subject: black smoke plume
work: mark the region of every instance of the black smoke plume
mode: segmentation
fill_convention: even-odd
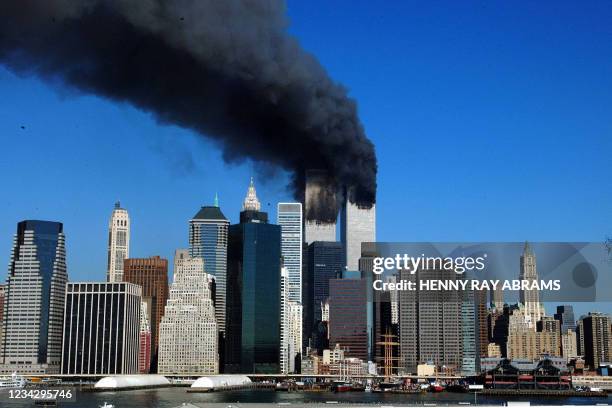
[[[353,186],[350,201],[369,208],[375,201],[377,163],[373,144],[366,136],[358,117],[355,101],[348,97],[346,89],[331,79],[315,57],[303,50],[295,39],[288,34],[285,4],[280,0],[0,0],[0,63],[19,74],[31,74],[115,101],[126,102],[153,114],[158,121],[185,127],[218,141],[226,161],[248,159],[281,167],[292,174],[292,190],[296,198],[303,199],[304,173],[310,168],[326,170],[338,191],[345,186]],[[335,219],[334,209],[319,209],[314,217],[322,221]]]

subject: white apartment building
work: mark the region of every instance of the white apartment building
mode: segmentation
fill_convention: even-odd
[[[160,326],[158,373],[163,374],[218,374],[219,368],[217,325],[210,287],[213,278],[205,272],[204,258],[183,259],[174,272],[174,276],[164,314]]]

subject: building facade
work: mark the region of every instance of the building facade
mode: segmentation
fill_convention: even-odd
[[[399,296],[400,320],[400,356],[399,365],[405,373],[416,373],[418,364],[422,362],[431,362],[439,368],[445,367],[456,372],[460,370],[463,364],[462,317],[461,313],[462,299],[457,291],[435,291],[415,290],[413,291],[401,291]],[[419,270],[412,274],[407,270],[400,270],[400,280],[416,282],[420,280],[439,279],[450,281],[457,279],[457,274],[453,271],[427,270]]]
[[[164,308],[168,297],[168,261],[157,256],[146,258],[129,258],[124,261],[124,281],[136,284],[142,286],[142,301],[146,303],[147,317],[151,326],[151,368],[152,372],[156,372],[157,366],[157,355],[159,340],[159,326],[164,312]]]
[[[4,306],[6,290],[6,284],[0,284],[0,365],[4,364],[4,357],[2,351],[2,346],[4,342],[4,327],[3,329],[4,321]]]
[[[577,338],[575,330],[568,329],[566,332],[561,334],[562,356],[565,357],[568,362],[572,359],[577,358],[579,355],[577,349]]]
[[[175,271],[170,293],[160,327],[159,361],[158,370],[159,374],[215,374],[219,373],[218,330],[213,303],[213,298],[210,288],[213,277],[205,272],[205,262],[203,257],[185,259]]]
[[[461,301],[461,326],[462,348],[462,360],[461,371],[462,375],[476,375],[480,370],[480,362],[481,350],[480,346],[479,315],[477,295],[474,290],[466,290],[463,294]]]
[[[573,309],[573,305],[561,305],[556,307],[556,312],[553,317],[560,322],[561,326],[561,332],[565,333],[569,330],[575,331],[576,327],[576,323]]]
[[[308,245],[306,252],[306,266],[304,269],[302,302],[304,311],[303,328],[303,348],[305,349],[310,343],[313,348],[322,349],[328,347],[311,341],[315,328],[319,327],[319,323],[328,319],[323,319],[322,312],[322,306],[326,303],[329,296],[329,280],[337,278],[342,272],[344,268],[344,256],[342,244],[339,242],[328,242],[316,241]]]
[[[369,353],[368,318],[367,285],[365,279],[329,279],[329,344],[339,344],[340,348],[344,350],[346,356],[368,361]]]
[[[501,285],[498,285],[497,287],[489,292],[490,298],[490,303],[494,310],[499,313],[503,313],[504,305],[505,303],[503,290]]]
[[[281,374],[296,373],[296,362],[298,355],[301,355],[302,341],[302,307],[300,303],[289,300],[289,274],[287,268],[283,267],[281,271],[281,350],[280,360]]]
[[[203,257],[206,272],[214,277],[215,281],[215,289],[214,298],[216,318],[219,332],[224,334],[225,328],[226,296],[227,274],[227,254],[229,221],[222,212],[218,204],[218,200],[215,198],[215,205],[202,207],[194,217],[189,222],[189,257]]]
[[[280,373],[281,290],[280,286],[281,268],[281,227],[267,223],[267,213],[261,212],[254,185],[251,181],[240,217],[240,224],[230,225],[228,247],[228,268],[225,373]]]
[[[538,289],[527,289],[525,290],[521,290],[519,294],[521,304],[524,304],[525,318],[530,328],[535,329],[537,322],[545,315],[544,308],[540,300]],[[535,254],[528,242],[526,241],[523,252],[520,258],[520,274],[519,279],[531,282],[538,281],[539,279],[537,271],[536,258]]]
[[[540,324],[540,331],[536,331],[531,325],[530,313],[534,309],[528,310],[522,303],[518,309],[513,310],[509,318],[508,330],[506,348],[506,357],[510,359],[539,360],[543,355],[560,356],[560,338],[558,328],[558,322],[553,319],[545,320],[545,322]]]
[[[283,265],[287,271],[288,285],[287,290],[288,301],[302,303],[302,244],[303,240],[302,229],[302,207],[301,203],[278,203],[277,210],[277,223],[281,228],[281,253],[283,260]]]
[[[117,202],[110,218],[108,226],[109,230],[108,241],[107,282],[121,282],[123,279],[124,265],[124,260],[129,257],[130,231],[130,220],[129,215],[126,209],[122,208],[119,202]]]
[[[63,331],[62,362],[62,374],[80,375],[85,374],[135,374],[139,372],[139,350],[141,288],[137,285],[124,282],[119,283],[99,282],[67,283]]]
[[[361,257],[361,244],[364,242],[376,242],[376,208],[374,204],[371,208],[362,208],[346,199],[341,212],[341,240],[344,246],[345,254],[345,265],[348,270],[358,270],[359,266],[359,260]],[[351,194],[347,192],[347,197]]]
[[[337,193],[332,180],[330,180],[328,173],[321,170],[307,170],[305,177],[304,218],[304,242],[308,245],[316,241],[336,241],[336,225],[337,211]],[[335,216],[326,221],[317,220],[318,208],[334,208]]]
[[[141,306],[139,328],[139,373],[143,374],[147,374],[150,372],[151,356],[151,329],[150,322],[148,318],[147,303],[145,302],[141,302]]]
[[[62,350],[62,328],[66,285],[67,279],[65,241],[62,224],[58,222],[27,220],[18,223],[9,264],[4,306],[4,339],[1,346],[4,363],[0,371],[4,373],[16,371],[23,373],[41,374],[48,373],[59,373]]]
[[[585,364],[592,370],[597,369],[602,362],[608,362],[612,361],[612,343],[611,320],[609,315],[601,313],[589,313],[588,315],[581,317],[580,321],[581,325],[583,342],[582,352],[584,356]]]

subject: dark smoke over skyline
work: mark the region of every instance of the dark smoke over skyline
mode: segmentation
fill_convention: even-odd
[[[126,102],[154,115],[159,122],[188,128],[219,143],[226,161],[245,158],[277,166],[289,172],[292,178],[291,189],[296,199],[303,199],[304,175],[307,169],[325,169],[338,192],[345,186],[352,186],[350,200],[366,208],[375,202],[377,165],[374,146],[366,136],[358,116],[355,101],[348,97],[346,89],[331,79],[316,58],[302,49],[296,40],[288,34],[285,3],[278,0],[181,0],[170,2],[155,0],[79,0],[3,0],[0,4],[0,63],[19,74],[34,75],[118,102]],[[338,209],[320,208],[306,216],[324,221],[335,219]]]

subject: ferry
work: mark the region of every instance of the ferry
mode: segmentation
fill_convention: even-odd
[[[0,388],[23,388],[26,384],[26,380],[21,376],[20,376],[16,374],[18,373],[14,372],[13,373],[10,377],[0,377]]]

